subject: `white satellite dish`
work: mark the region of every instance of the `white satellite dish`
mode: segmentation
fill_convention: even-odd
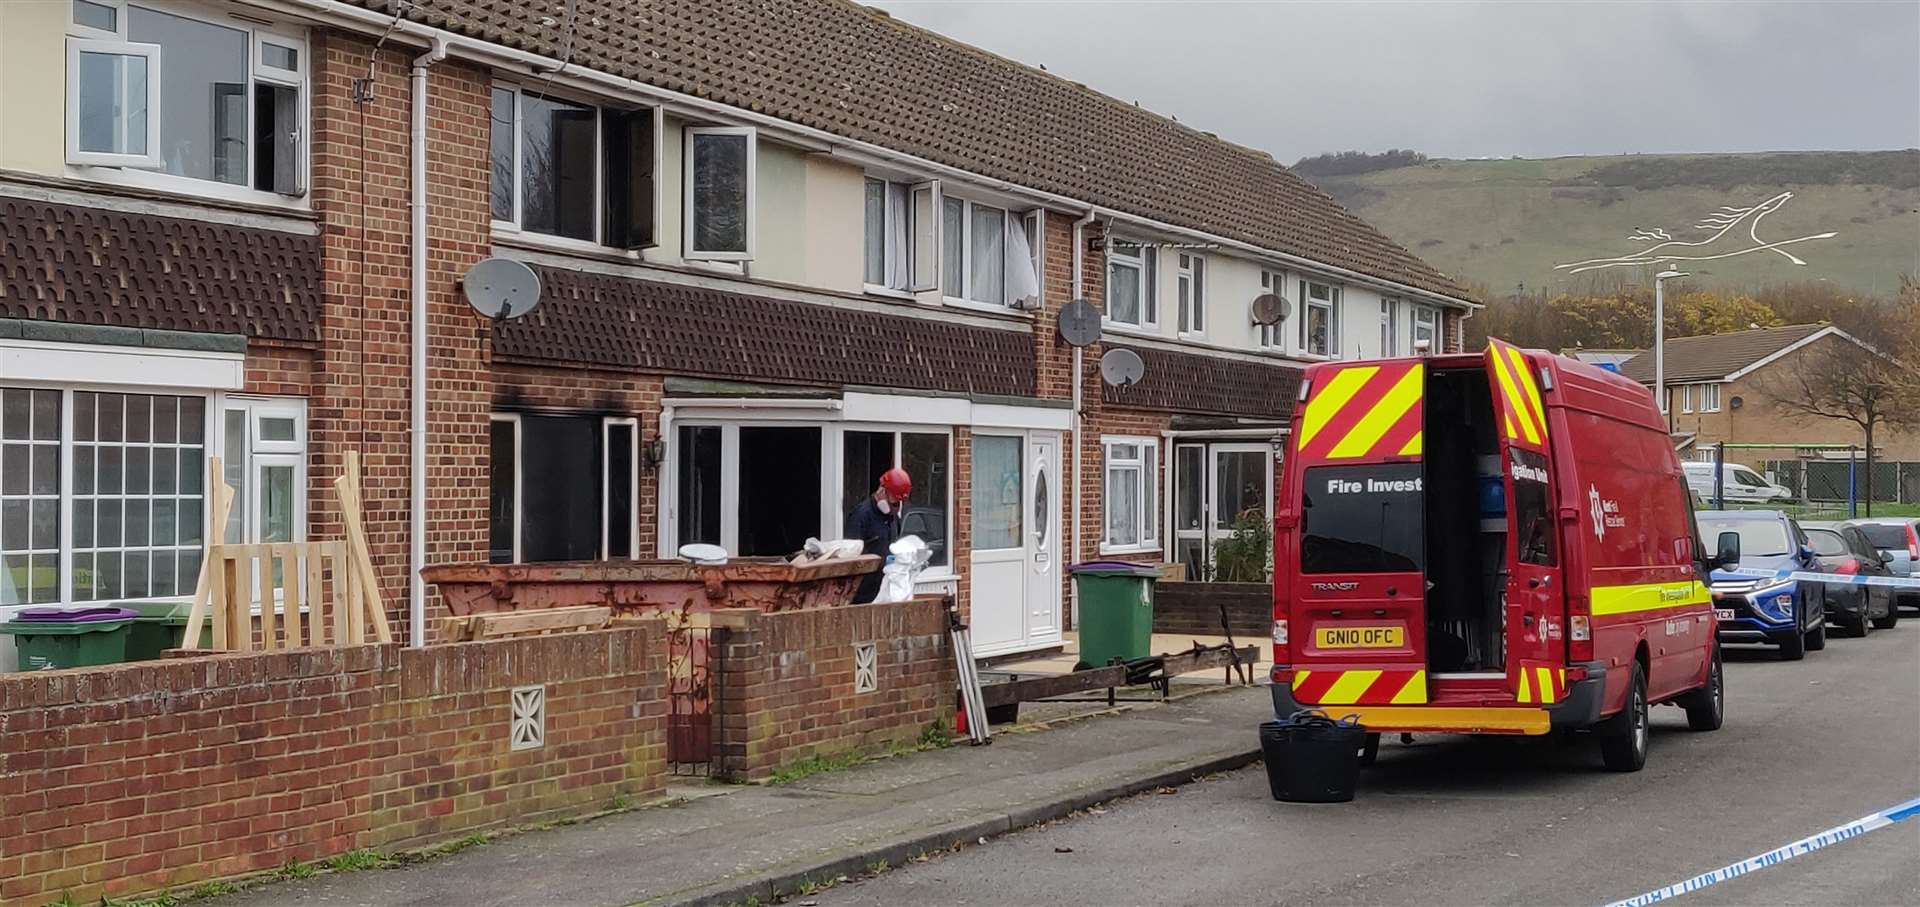
[[[1270,293],[1262,293],[1251,302],[1251,316],[1254,323],[1260,325],[1273,325],[1282,322],[1291,314],[1288,300],[1278,294]]]
[[[1138,383],[1145,375],[1145,363],[1137,353],[1124,348],[1111,348],[1103,354],[1100,361],[1100,370],[1103,381],[1109,385],[1123,388]]]
[[[539,305],[541,294],[541,282],[538,274],[523,262],[502,257],[489,257],[473,264],[462,278],[462,289],[470,305],[483,316],[496,321],[502,321],[526,315]]]
[[[692,543],[679,547],[678,552],[681,557],[692,561],[698,565],[706,566],[711,565],[716,566],[726,564],[730,556],[726,549],[718,545],[698,543]]]

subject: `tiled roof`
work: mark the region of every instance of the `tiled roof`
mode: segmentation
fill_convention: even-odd
[[[1289,418],[1303,371],[1297,367],[1173,351],[1157,347],[1108,344],[1106,349],[1125,348],[1137,353],[1146,365],[1142,381],[1125,388],[1102,384],[1102,402],[1113,406],[1192,413],[1283,419]]]
[[[1669,384],[1694,381],[1720,380],[1826,328],[1823,324],[1806,324],[1673,339],[1666,340],[1665,381]],[[1640,354],[1620,365],[1620,371],[1627,378],[1650,385],[1654,378],[1654,357],[1649,352]]]
[[[318,236],[0,196],[0,317],[224,334],[292,341],[317,341],[321,294],[321,250]]]
[[[854,139],[1017,185],[1212,234],[1452,297],[1466,298],[1462,288],[1269,157],[1093,90],[905,23],[845,0],[413,0],[408,19],[556,59],[569,52],[569,63]],[[347,0],[388,13],[396,0]],[[575,26],[570,41],[566,28],[572,6]]]
[[[542,305],[531,314],[502,325],[495,334],[495,351],[501,356],[677,375],[824,387],[855,385],[926,389],[1026,397],[1034,395],[1033,336],[1027,332],[762,297],[714,289],[590,273],[564,268],[534,266],[542,281]]]

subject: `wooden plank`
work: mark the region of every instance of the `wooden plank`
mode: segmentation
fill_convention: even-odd
[[[247,559],[255,580],[260,613],[260,627],[262,648],[266,650],[281,648],[276,633],[276,618],[277,604],[274,599],[273,567],[275,562],[271,546],[257,546],[265,549],[256,557]]]
[[[213,604],[213,581],[212,559],[203,553],[201,568],[197,577],[193,601],[183,639],[183,649],[198,649],[204,626]],[[212,534],[204,540],[204,550],[210,550],[224,539],[233,492],[223,479],[223,459],[216,456],[209,459],[206,488],[212,493]],[[218,620],[216,616],[216,633],[223,641],[225,634],[218,629]],[[215,648],[225,648],[219,641]]]
[[[361,493],[358,451],[348,450],[346,454],[345,471],[335,482],[336,497],[340,506],[349,554],[361,591],[360,606],[368,610],[352,615],[353,620],[370,623],[379,642],[391,642],[392,638],[378,586],[378,580],[371,561],[361,507]]]
[[[524,611],[483,613],[472,617],[472,634],[475,639],[486,639],[519,634],[601,628],[611,619],[611,609],[605,606],[584,606],[579,607]]]
[[[1017,702],[1051,698],[1074,693],[1126,685],[1126,668],[1117,665],[1060,675],[1035,677],[1000,683],[982,684],[982,697],[985,707],[994,707]]]
[[[1190,651],[1163,656],[1164,671],[1169,677],[1208,669],[1228,667],[1233,664],[1233,656],[1225,650],[1213,650],[1196,654]],[[1249,670],[1259,661],[1257,646],[1247,645],[1238,650],[1243,664],[1247,665]]]
[[[287,648],[305,647],[307,643],[302,632],[302,602],[300,592],[304,574],[301,554],[306,546],[289,544],[284,547],[288,554],[282,559],[282,573],[279,593],[284,607],[284,625]]]
[[[242,576],[241,561],[227,556],[221,559],[222,574],[221,581],[226,590],[226,616],[230,626],[228,635],[231,651],[251,651],[253,647],[252,623],[248,604],[252,596],[248,589],[248,579]]]
[[[331,575],[331,593],[332,641],[333,645],[349,645],[348,615],[353,603],[350,592],[353,585],[350,580],[344,551],[334,546],[328,553],[328,568]]]
[[[209,556],[218,549],[208,548],[208,556],[203,557],[201,569],[209,584],[210,617],[213,623],[213,645],[215,649],[224,651],[232,649],[230,637],[232,622],[227,604],[226,561]],[[193,630],[190,616],[189,633]]]
[[[308,610],[307,620],[309,632],[309,643],[314,647],[326,646],[325,601],[323,593],[324,546],[311,546],[305,559],[306,586],[303,601]]]

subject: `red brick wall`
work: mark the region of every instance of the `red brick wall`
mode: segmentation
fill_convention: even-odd
[[[245,392],[252,394],[305,397],[311,393],[316,353],[311,347],[277,343],[268,340],[254,339],[249,343],[245,363]]]
[[[1083,478],[1082,516],[1084,525],[1084,543],[1075,560],[1107,559],[1159,564],[1166,560],[1162,548],[1148,552],[1106,555],[1100,553],[1100,544],[1105,535],[1104,491],[1105,457],[1102,435],[1121,435],[1159,439],[1162,445],[1156,460],[1155,488],[1160,491],[1156,496],[1155,519],[1162,524],[1169,503],[1165,498],[1165,471],[1169,466],[1171,451],[1161,434],[1171,426],[1171,414],[1166,412],[1102,408],[1088,414],[1083,423],[1082,453],[1086,468]]]
[[[411,649],[391,645],[212,656],[0,677],[0,878],[0,906],[35,907],[70,892],[78,903],[264,870],[361,848],[414,846],[482,829],[599,809],[615,795],[640,798],[658,794],[664,784],[664,631],[656,621],[634,629]],[[546,742],[542,748],[509,752],[509,690],[534,683],[546,685]]]
[[[923,598],[905,602],[766,613],[755,610],[714,611],[717,655],[715,773],[744,780],[764,779],[780,766],[814,756],[877,748],[917,739],[931,723],[952,721],[957,680],[949,643],[945,605],[939,599]],[[854,644],[876,643],[877,690],[854,693]]]

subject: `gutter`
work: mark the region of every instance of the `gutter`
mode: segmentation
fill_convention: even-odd
[[[1075,346],[1072,353],[1071,382],[1071,439],[1073,454],[1072,514],[1071,519],[1072,544],[1071,561],[1078,562],[1082,549],[1083,519],[1082,515],[1084,451],[1082,445],[1083,397],[1083,347]],[[1082,300],[1084,293],[1084,228],[1095,220],[1098,211],[1090,207],[1085,215],[1074,222],[1072,232],[1072,261],[1071,300]],[[1073,589],[1070,612],[1075,628],[1079,626],[1079,603],[1076,583],[1069,587]]]
[[[427,565],[426,529],[427,465],[428,299],[426,273],[428,250],[427,213],[427,170],[428,68],[447,57],[449,44],[436,35],[427,51],[414,59],[411,70],[410,123],[410,315],[411,326],[410,375],[410,500],[409,527],[410,563],[408,609],[409,613],[408,644],[416,649],[426,646],[425,583],[421,573]]]
[[[372,30],[409,36],[420,42],[444,44],[463,59],[517,67],[560,81],[590,85],[609,92],[651,100],[679,113],[694,113],[725,121],[756,126],[811,147],[822,147],[835,157],[908,168],[1009,194],[1059,209],[1086,210],[1158,233],[1175,235],[1242,252],[1258,261],[1314,272],[1456,307],[1481,308],[1481,304],[1209,233],[1110,209],[1058,194],[1021,187],[919,157],[772,117],[586,68],[568,67],[559,59],[534,54],[333,0],[242,0],[254,7],[347,22]]]

